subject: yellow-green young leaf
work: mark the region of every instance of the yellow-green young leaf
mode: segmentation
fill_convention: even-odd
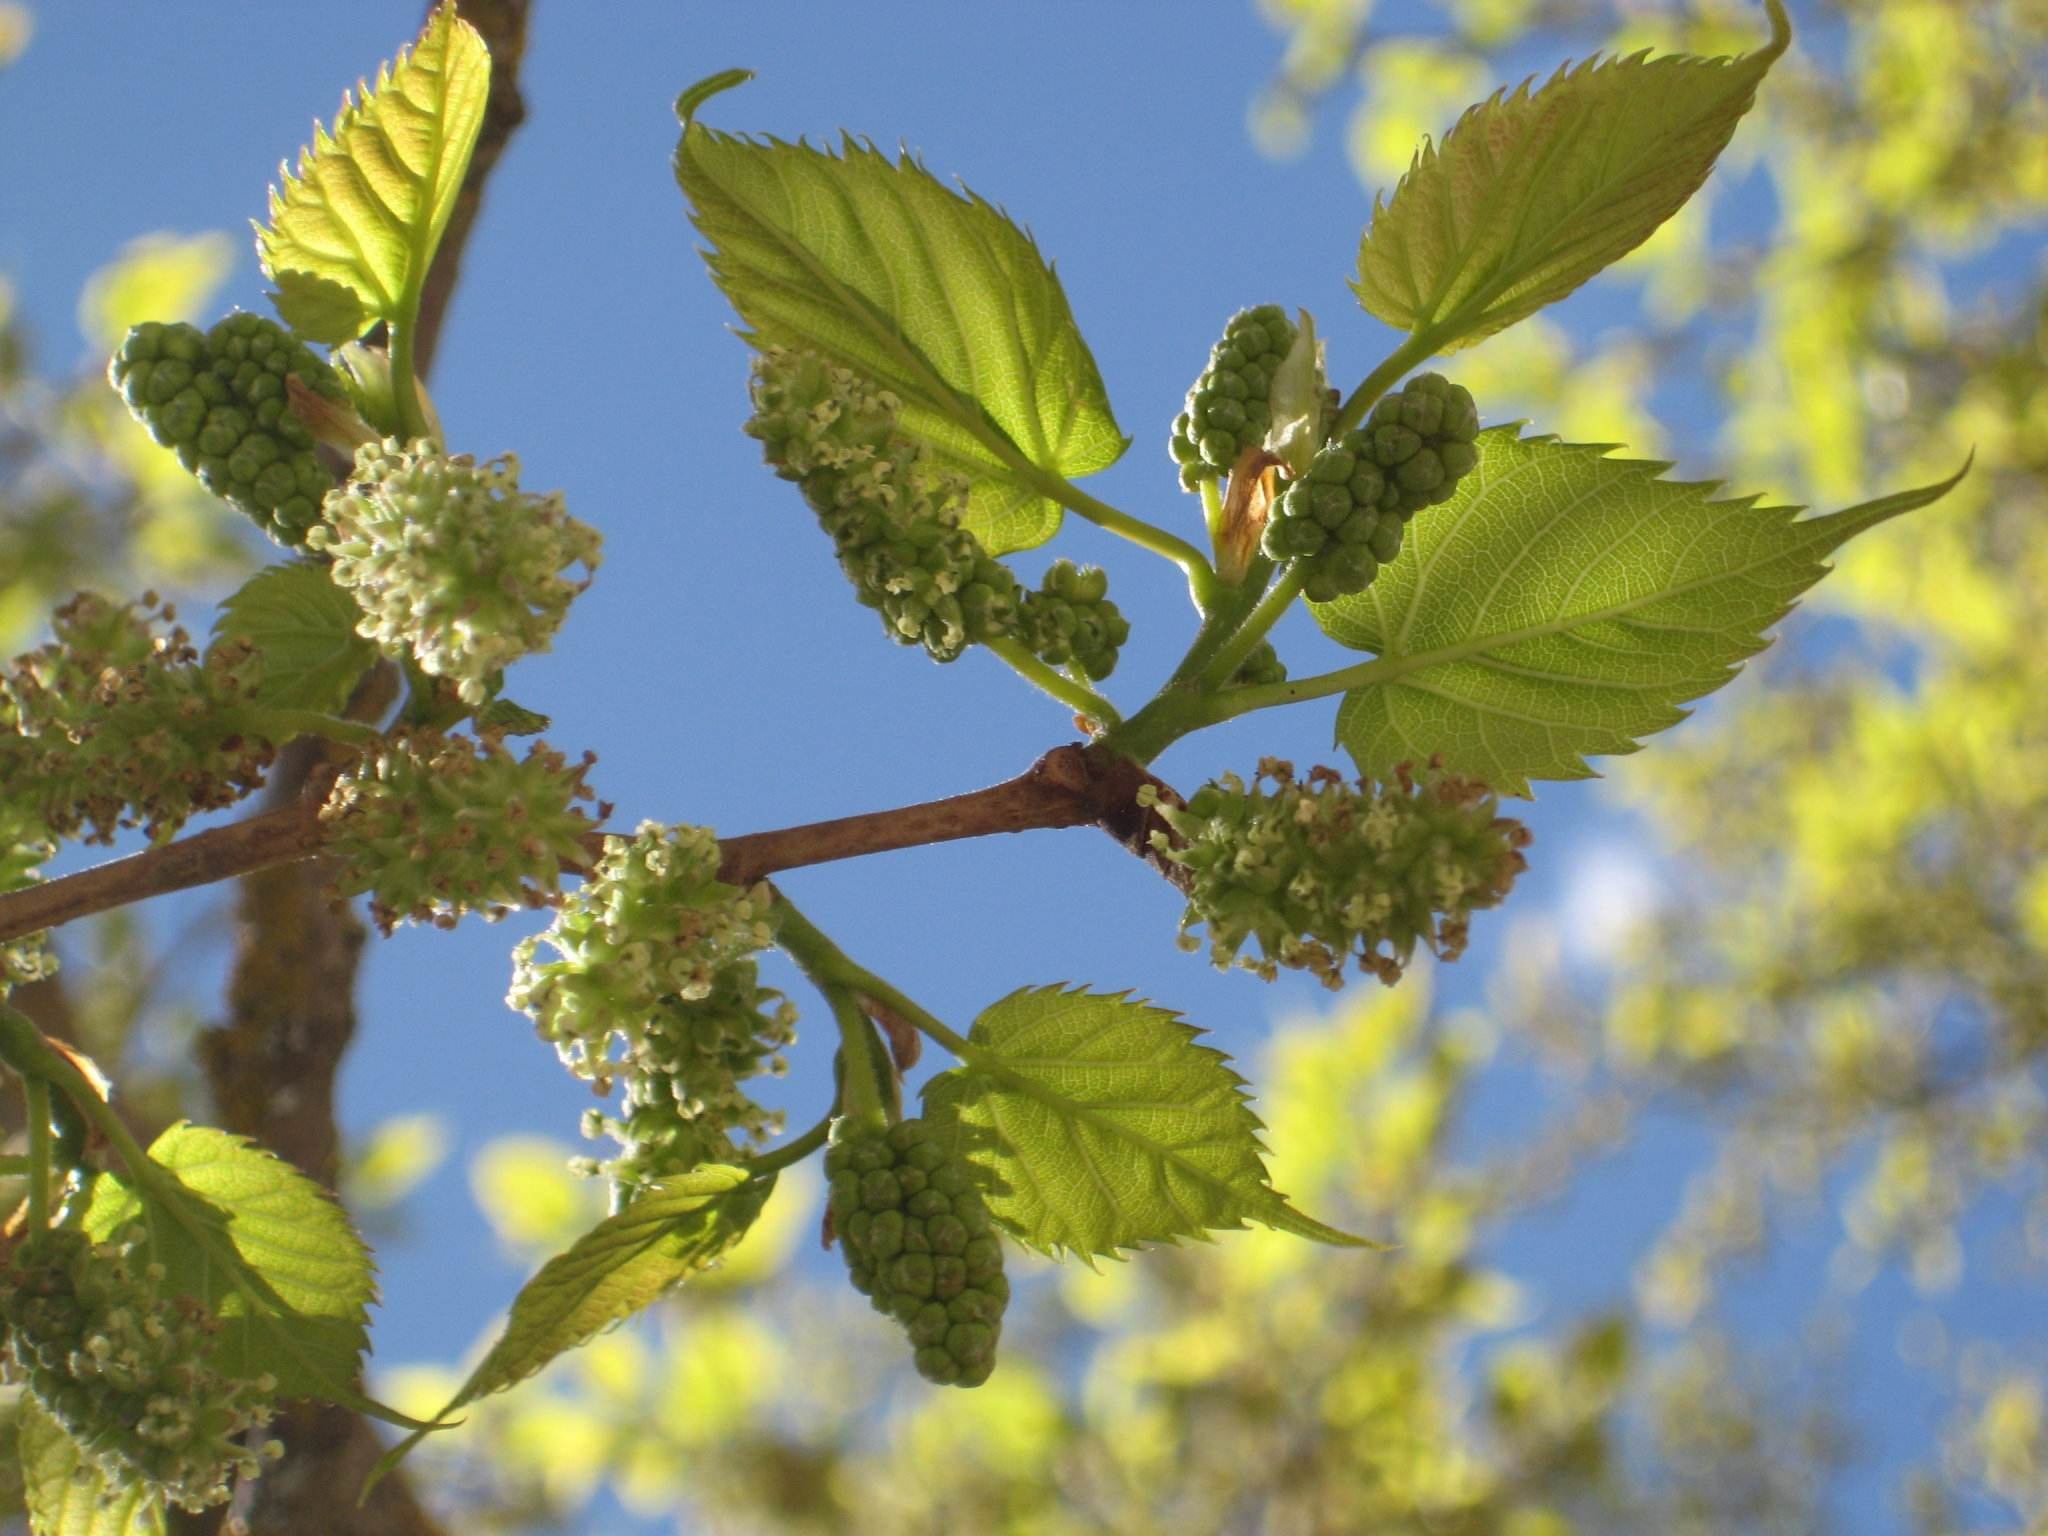
[[[902,399],[900,426],[971,483],[968,525],[995,553],[1035,546],[1058,530],[1061,509],[1029,484],[1028,467],[1065,478],[1094,472],[1117,460],[1125,446],[1097,370],[1055,274],[1029,235],[986,200],[949,189],[908,156],[893,163],[868,144],[847,137],[836,156],[805,144],[735,137],[710,130],[686,118],[675,167],[697,228],[711,244],[706,260],[757,344],[809,348],[875,381]],[[693,89],[678,106],[693,110],[708,92]]]
[[[1479,434],[1479,463],[1448,502],[1417,517],[1401,555],[1361,594],[1310,607],[1333,638],[1381,658],[1339,709],[1337,736],[1365,774],[1384,777],[1398,764],[1441,756],[1448,767],[1510,794],[1528,794],[1528,780],[1587,777],[1586,755],[1634,752],[1640,739],[1684,719],[1682,705],[1723,685],[1827,566],[1823,561],[1852,535],[1940,498],[1961,476],[1818,518],[1798,519],[1799,508],[1762,505],[1757,497],[1714,500],[1718,484],[1665,482],[1666,464],[1608,458],[1611,446],[1568,444],[1506,426]]]
[[[281,169],[281,186],[271,191],[269,224],[257,233],[263,270],[278,287],[276,302],[284,320],[305,338],[333,344],[356,339],[377,319],[403,324],[409,320],[461,184],[484,115],[490,76],[489,56],[477,31],[458,18],[452,0],[435,9],[418,40],[342,106],[331,134],[317,125],[313,146],[301,154],[296,174]]]
[[[294,1167],[237,1136],[212,1128],[181,1123],[164,1132],[148,1151],[153,1173],[147,1185],[110,1172],[96,1180],[83,1225],[95,1241],[107,1241],[137,1222],[150,1260],[163,1265],[170,1289],[199,1299],[222,1320],[215,1358],[223,1371],[246,1380],[268,1373],[279,1381],[279,1397],[353,1401],[351,1390],[367,1340],[367,1308],[375,1289],[370,1255],[340,1208],[321,1188]]]
[[[138,1486],[124,1486],[90,1466],[76,1441],[30,1396],[24,1395],[19,1408],[18,1445],[31,1531],[37,1536],[163,1536],[166,1527],[162,1502],[153,1492]]]
[[[708,1164],[682,1176],[661,1181],[654,1190],[603,1221],[543,1267],[516,1296],[504,1333],[444,1412],[525,1380],[561,1353],[583,1344],[604,1328],[645,1308],[679,1283],[717,1261],[753,1225],[775,1184],[774,1177],[753,1178],[742,1168]]]
[[[1115,995],[1052,987],[1019,991],[988,1008],[973,1024],[963,1066],[933,1078],[924,1089],[925,1112],[952,1150],[982,1171],[989,1212],[1022,1242],[1053,1256],[1113,1257],[1144,1243],[1169,1243],[1255,1222],[1327,1242],[1361,1246],[1363,1242],[1297,1213],[1270,1185],[1244,1082],[1221,1052],[1196,1043],[1199,1031],[1168,1011]]]
[[[1766,0],[1773,34],[1764,49],[1732,59],[1677,54],[1588,61],[1563,68],[1538,90],[1525,84],[1469,109],[1438,145],[1425,144],[1390,200],[1379,200],[1361,247],[1355,292],[1368,312],[1394,326],[1431,336],[1438,352],[1468,345],[1559,299],[1642,242],[1695,193],[1750,106],[1761,79],[1790,42],[1789,23],[1780,0]]]
[[[262,569],[225,601],[214,624],[214,640],[247,639],[261,652],[264,669],[254,699],[269,708],[337,712],[343,707],[361,676],[379,657],[375,646],[355,632],[362,615],[352,597],[329,579],[324,565],[296,562]]]

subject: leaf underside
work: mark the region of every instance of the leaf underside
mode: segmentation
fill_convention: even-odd
[[[92,1468],[78,1445],[33,1396],[23,1394],[18,1411],[18,1447],[28,1516],[34,1536],[163,1536],[165,1519],[162,1501],[149,1490],[114,1479]]]
[[[1479,434],[1480,461],[1450,501],[1417,517],[1401,555],[1361,594],[1310,607],[1329,635],[1388,663],[1384,677],[1345,696],[1336,735],[1365,774],[1386,777],[1396,765],[1441,756],[1448,767],[1510,794],[1528,794],[1528,780],[1589,777],[1586,756],[1633,752],[1643,737],[1683,720],[1685,704],[1723,685],[1827,567],[1824,560],[1854,534],[1938,499],[1961,477],[1813,519],[1753,497],[1713,500],[1718,484],[1663,481],[1666,464],[1609,458],[1610,446],[1569,444],[1504,426]]]
[[[672,1180],[605,1220],[543,1266],[516,1297],[503,1334],[445,1412],[528,1378],[562,1352],[584,1343],[602,1329],[645,1308],[687,1277],[711,1265],[745,1235],[773,1190],[774,1177],[754,1179],[737,1166],[709,1165]]]
[[[990,1007],[974,1022],[966,1065],[932,1079],[924,1089],[925,1112],[952,1150],[983,1172],[989,1212],[1021,1241],[1047,1254],[1114,1258],[1143,1243],[1169,1243],[1254,1221],[1326,1242],[1359,1243],[1296,1212],[1268,1183],[1259,1131],[1242,1080],[1222,1053],[1195,1042],[1201,1032],[1169,1012],[1127,998],[1052,987],[1019,991]]]
[[[375,1298],[374,1272],[368,1251],[338,1204],[297,1169],[239,1137],[208,1127],[181,1124],[165,1131],[148,1155],[177,1185],[176,1207],[119,1175],[107,1174],[96,1181],[84,1225],[96,1241],[106,1241],[138,1221],[150,1260],[165,1266],[167,1286],[202,1300],[222,1321],[215,1354],[223,1371],[246,1380],[267,1373],[278,1380],[280,1398],[336,1398],[353,1384],[367,1340],[367,1306]]]
[[[796,142],[730,136],[689,123],[676,153],[676,175],[692,206],[693,223],[710,244],[705,259],[758,346],[809,347],[898,395],[901,430],[925,443],[941,465],[969,479],[968,524],[994,554],[1036,546],[1058,530],[1061,508],[1017,479],[1015,460],[1070,479],[1102,469],[1120,457],[1126,443],[1057,277],[1028,234],[981,197],[947,188],[907,154],[893,163],[871,145],[848,137],[836,155]]]
[[[270,224],[257,232],[263,272],[278,286],[277,306],[285,321],[306,339],[335,344],[355,340],[377,319],[407,322],[461,186],[487,104],[491,60],[480,36],[446,2],[434,11],[417,41],[344,103],[331,134],[316,125],[313,144],[270,193]]]
[[[346,703],[358,679],[378,658],[378,649],[355,631],[362,614],[354,599],[331,580],[322,566],[306,562],[295,562],[262,569],[224,602],[213,629],[217,640],[232,637],[250,640],[263,655],[262,677],[255,694],[257,703],[275,708],[338,712]]]
[[[1468,345],[1565,296],[1642,242],[1687,201],[1704,181],[1791,35],[1779,0],[1769,0],[1773,33],[1766,48],[1733,59],[1641,54],[1564,66],[1538,90],[1526,82],[1469,109],[1438,145],[1425,144],[1389,199],[1378,200],[1360,251],[1355,291],[1367,312],[1399,329],[1436,334],[1442,352]]]

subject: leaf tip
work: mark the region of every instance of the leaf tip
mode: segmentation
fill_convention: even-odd
[[[757,72],[744,68],[730,68],[705,77],[683,90],[676,99],[674,109],[679,122],[687,129],[692,124],[696,110],[713,97],[754,79]]]

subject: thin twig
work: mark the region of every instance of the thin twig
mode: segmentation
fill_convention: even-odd
[[[1185,885],[1185,870],[1161,857],[1151,839],[1166,824],[1136,800],[1139,788],[1150,783],[1170,803],[1180,803],[1172,788],[1130,761],[1096,747],[1068,745],[1052,749],[1020,776],[980,790],[931,802],[722,839],[720,878],[744,886],[782,871],[913,847],[996,834],[1097,825],[1177,885]],[[205,832],[0,896],[0,942],[149,898],[300,863],[321,853],[327,833],[316,794]],[[604,833],[595,830],[585,840],[592,859],[602,853]]]

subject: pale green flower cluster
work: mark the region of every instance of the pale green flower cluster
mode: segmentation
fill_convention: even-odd
[[[156,839],[168,838],[193,814],[233,804],[261,783],[274,746],[248,728],[243,707],[261,677],[261,660],[245,642],[218,643],[202,656],[153,593],[134,603],[116,603],[92,594],[80,594],[54,612],[52,640],[0,670],[0,814],[47,838],[109,842],[118,827],[142,826]]]
[[[194,1512],[227,1501],[239,1478],[253,1476],[282,1449],[273,1441],[254,1451],[245,1437],[274,1418],[277,1381],[266,1375],[244,1380],[223,1372],[214,1353],[220,1324],[198,1299],[166,1292],[163,1267],[139,1261],[134,1243],[93,1243],[83,1232],[51,1229],[25,1240],[0,1278],[0,1317],[7,1323],[4,1351],[9,1376],[22,1383],[77,1442],[102,1475],[119,1487],[146,1484],[171,1503]]]
[[[968,645],[1012,632],[1020,600],[1015,578],[960,521],[966,502],[966,482],[933,466],[922,445],[896,432],[898,399],[857,375],[808,352],[775,348],[756,360],[752,382],[754,413],[744,429],[763,443],[765,458],[780,476],[795,481],[833,542],[843,571],[861,603],[881,612],[887,632],[901,644],[921,644],[937,662],[955,660]]]
[[[1182,922],[1184,946],[1193,947],[1192,926],[1206,925],[1211,958],[1220,968],[1236,964],[1271,981],[1280,966],[1308,970],[1332,988],[1340,986],[1346,958],[1391,985],[1421,943],[1446,960],[1464,949],[1472,912],[1498,905],[1526,863],[1527,829],[1497,813],[1497,802],[1485,786],[1431,767],[1417,774],[1402,766],[1392,782],[1349,784],[1332,769],[1318,767],[1297,783],[1290,763],[1265,758],[1249,787],[1234,774],[1201,787],[1182,808],[1164,802],[1150,785],[1140,795],[1172,829],[1152,834],[1155,848],[1190,872],[1189,904]],[[1240,954],[1254,940],[1257,956]]]
[[[410,655],[425,673],[454,682],[463,701],[478,705],[490,698],[502,669],[526,655],[547,650],[573,599],[587,587],[600,558],[601,537],[569,514],[559,493],[540,495],[520,491],[518,462],[510,454],[480,465],[470,456],[447,456],[425,439],[408,444],[391,439],[359,448],[349,483],[328,495],[307,546],[330,557],[333,580],[352,593],[363,615],[356,629],[394,658]],[[580,579],[566,574],[580,565]]]
[[[780,1050],[794,1039],[795,1010],[778,993],[760,986],[754,956],[774,943],[771,894],[765,884],[745,891],[718,880],[719,847],[710,829],[647,822],[630,838],[612,836],[583,887],[563,900],[550,929],[518,946],[508,1004],[532,1017],[570,1070],[606,1092],[621,1084],[624,1103],[620,1117],[595,1116],[592,1131],[614,1136],[627,1150],[607,1168],[622,1183],[638,1182],[736,1156],[736,1139],[761,1139],[779,1129],[779,1121],[743,1092],[747,1078],[784,1070]]]

